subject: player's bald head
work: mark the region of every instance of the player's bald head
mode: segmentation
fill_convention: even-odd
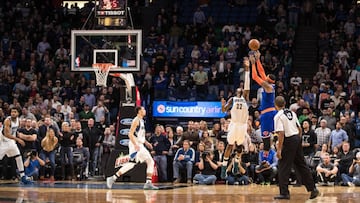
[[[243,95],[243,89],[241,88],[237,88],[236,91],[237,96],[239,96],[239,97]]]
[[[277,96],[275,99],[275,105],[280,108],[286,107],[285,106],[286,103],[284,97],[282,96]]]

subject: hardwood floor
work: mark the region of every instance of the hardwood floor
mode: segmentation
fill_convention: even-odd
[[[225,185],[203,186],[197,185],[185,187],[172,188],[172,184],[164,184],[160,185],[162,189],[157,191],[142,190],[142,184],[126,183],[116,183],[114,189],[106,189],[105,182],[61,182],[40,184],[38,183],[33,186],[22,186],[17,183],[0,182],[0,202],[69,202],[73,203],[92,202],[132,203],[136,202],[153,203],[183,203],[187,202],[206,203],[245,202],[254,202],[258,203],[269,202],[324,202],[328,203],[337,202],[359,202],[360,198],[360,187],[324,186],[318,188],[322,194],[314,200],[308,200],[309,194],[304,187],[294,187],[290,186],[291,199],[287,201],[281,200],[273,200],[273,196],[278,195],[278,190],[277,186],[263,186],[254,184],[246,186],[235,186]]]

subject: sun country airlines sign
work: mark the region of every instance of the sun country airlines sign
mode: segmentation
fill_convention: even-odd
[[[179,102],[159,101],[154,101],[153,104],[153,116],[156,117],[194,117],[199,118],[203,117],[210,118],[221,118],[225,116],[226,114],[221,111],[221,102]]]

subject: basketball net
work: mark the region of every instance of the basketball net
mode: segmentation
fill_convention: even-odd
[[[97,63],[92,65],[93,68],[96,76],[96,84],[97,86],[101,86],[106,87],[107,82],[107,78],[111,67],[114,67],[114,65],[110,63]]]

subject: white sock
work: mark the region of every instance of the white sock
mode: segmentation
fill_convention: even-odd
[[[23,177],[25,175],[24,172],[24,167],[22,159],[23,158],[19,155],[15,157],[16,162],[18,170],[20,174],[20,177]]]
[[[147,178],[146,183],[152,184],[150,183],[152,183],[152,179],[151,178]]]
[[[113,176],[113,179],[116,180],[117,180],[117,178],[121,177],[119,176],[115,173]]]

